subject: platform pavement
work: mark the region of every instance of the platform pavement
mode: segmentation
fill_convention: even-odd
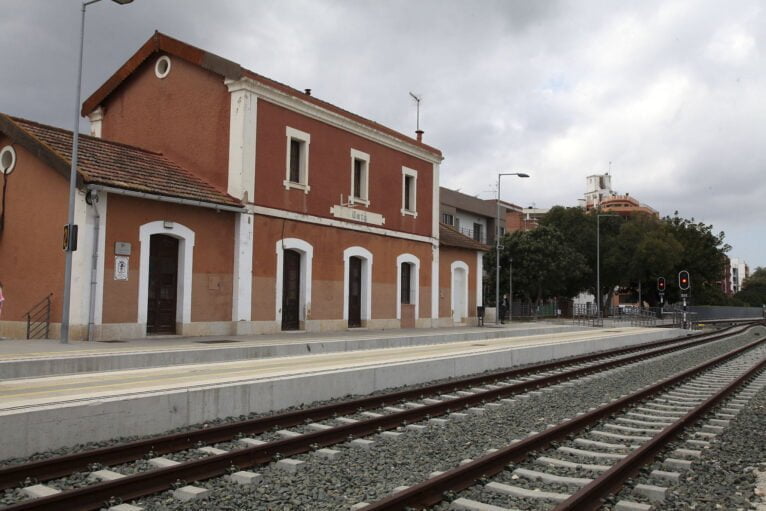
[[[214,336],[200,337],[162,336],[114,341],[75,341],[65,344],[56,339],[34,340],[0,340],[0,380],[107,371],[204,363],[213,363],[239,360],[412,346],[470,340],[550,334],[588,330],[588,327],[574,325],[567,321],[517,322],[490,327],[455,327],[451,328],[370,330],[364,329],[318,333],[296,332],[283,332],[275,334],[240,336]]]
[[[297,356],[264,358],[212,363],[19,379],[0,380],[0,431],[4,431],[4,440],[0,444],[0,460],[84,442],[96,442],[118,437],[153,434],[221,418],[268,412],[349,395],[363,395],[404,385],[420,384],[437,379],[462,376],[648,342],[683,335],[679,330],[624,327],[620,328],[573,329],[550,334],[506,335],[515,330],[516,323],[507,332],[495,329],[478,329],[480,334],[494,332],[501,336],[478,342],[474,340],[410,345],[399,349],[365,349]],[[465,328],[464,334],[478,330]]]

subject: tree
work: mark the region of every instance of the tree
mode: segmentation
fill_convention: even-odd
[[[746,305],[757,307],[766,304],[766,268],[758,267],[743,283],[743,289],[733,296],[735,299],[742,302]]]
[[[688,270],[690,274],[692,287],[690,294],[696,304],[710,304],[721,301],[720,282],[723,278],[726,261],[725,253],[732,248],[724,242],[725,234],[721,231],[717,235],[713,233],[711,225],[680,218],[676,212],[673,217],[666,217],[664,221],[670,233],[681,245],[683,249],[681,258],[675,271]],[[671,288],[673,298],[679,299],[676,287]]]
[[[540,302],[549,298],[561,296],[574,296],[579,290],[579,282],[583,272],[588,271],[583,257],[567,243],[562,234],[555,227],[541,226],[533,230],[513,233],[502,238],[500,258],[501,274],[500,287],[503,294],[509,287],[508,275],[511,258],[513,258],[513,285],[514,295],[522,297],[529,302]],[[495,250],[485,257],[486,268],[495,268]],[[495,288],[495,273],[490,271],[489,285],[491,290]],[[489,302],[494,302],[493,293]]]

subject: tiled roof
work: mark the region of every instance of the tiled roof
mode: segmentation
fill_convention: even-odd
[[[488,252],[490,247],[462,234],[453,227],[446,224],[440,223],[440,245],[447,246],[470,249],[472,250]]]
[[[128,190],[229,206],[242,206],[240,201],[208,183],[191,172],[160,154],[136,147],[84,135],[79,135],[78,168],[79,177],[85,184],[96,184]],[[71,164],[72,132],[23,119],[0,114],[0,129],[57,170],[68,176],[68,169]]]
[[[155,34],[98,89],[83,103],[81,112],[84,116],[90,114],[144,62],[156,53],[165,53],[176,57],[220,75],[228,79],[236,80],[246,77],[293,97],[320,107],[402,141],[416,146],[438,157],[442,156],[441,151],[404,134],[341,108],[291,87],[243,68],[239,64],[156,31]]]

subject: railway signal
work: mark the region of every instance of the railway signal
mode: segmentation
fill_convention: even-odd
[[[683,291],[688,291],[690,287],[690,282],[689,271],[683,270],[679,272],[678,276],[679,288]]]
[[[657,282],[657,288],[660,293],[664,293],[666,289],[666,282],[664,277],[658,277]]]

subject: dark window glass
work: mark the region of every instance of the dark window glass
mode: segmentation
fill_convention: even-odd
[[[411,198],[412,190],[412,184],[413,178],[410,176],[405,176],[404,187],[404,209],[410,211],[412,210],[412,202]]]
[[[290,139],[290,175],[289,179],[291,182],[300,183],[300,166],[301,150],[302,142],[295,139]]]
[[[482,242],[482,224],[474,223],[473,226],[473,239],[477,241]]]
[[[361,193],[362,189],[363,169],[364,161],[359,159],[354,159],[354,184],[353,191],[354,197],[359,198],[363,198]]]
[[[410,300],[411,280],[411,263],[402,263],[401,268],[401,304],[410,304]]]

